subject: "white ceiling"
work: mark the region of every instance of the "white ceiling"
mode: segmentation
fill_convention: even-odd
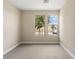
[[[44,0],[9,0],[10,2],[18,8],[22,10],[58,10],[63,7],[63,6],[67,0],[49,0],[49,2],[48,3],[44,3]]]

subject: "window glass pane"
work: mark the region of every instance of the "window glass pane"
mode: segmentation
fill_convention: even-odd
[[[48,35],[57,35],[57,28],[58,20],[57,16],[48,16]]]
[[[36,35],[40,34],[44,34],[44,29],[45,21],[44,23],[45,16],[43,15],[36,15],[35,18],[35,33]]]

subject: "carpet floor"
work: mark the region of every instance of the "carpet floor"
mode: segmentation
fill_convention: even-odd
[[[17,47],[10,52],[3,56],[3,59],[72,59],[70,55],[59,45],[21,45]]]

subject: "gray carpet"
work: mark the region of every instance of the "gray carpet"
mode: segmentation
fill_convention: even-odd
[[[15,49],[2,57],[5,59],[72,59],[66,51],[59,45],[21,45],[17,47]]]

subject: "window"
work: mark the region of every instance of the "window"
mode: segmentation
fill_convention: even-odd
[[[58,20],[57,16],[48,16],[48,35],[57,35],[57,30]]]
[[[58,33],[58,16],[48,16],[47,19],[46,19],[47,21],[45,21],[45,16],[44,15],[37,15],[35,16],[35,34],[38,35],[40,34],[44,35],[44,34],[47,34],[45,32],[47,32],[48,35],[54,35],[54,36],[57,36]],[[47,30],[45,29],[45,26],[47,28]],[[47,24],[46,26],[45,24]],[[45,22],[46,22],[46,23]],[[48,23],[48,24],[47,24]]]
[[[45,17],[44,15],[36,15],[35,18],[35,33],[36,35],[40,34],[44,34],[44,29],[45,21],[44,23]]]

